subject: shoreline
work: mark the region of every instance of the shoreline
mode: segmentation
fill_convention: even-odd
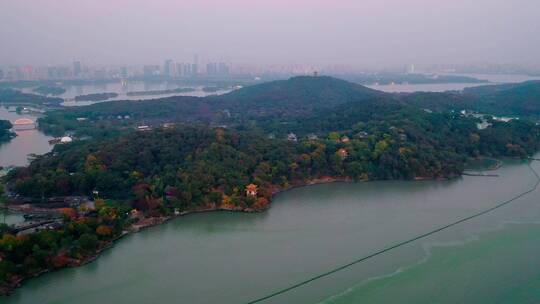
[[[75,268],[89,264],[97,260],[103,252],[113,248],[119,241],[125,237],[162,224],[181,217],[199,213],[216,212],[226,212],[259,213],[264,212],[271,208],[272,201],[277,194],[300,188],[325,184],[338,183],[357,183],[374,181],[376,180],[362,180],[356,181],[349,177],[339,177],[324,176],[300,182],[298,181],[286,186],[276,186],[272,188],[269,203],[263,208],[243,208],[239,207],[233,208],[218,206],[208,208],[208,207],[183,211],[177,214],[159,217],[151,217],[142,219],[147,221],[138,225],[133,223],[129,230],[124,230],[120,235],[113,239],[90,255],[80,260],[75,260],[66,266],[55,269],[44,269],[34,274],[29,275],[25,277],[18,278],[12,282],[0,284],[0,297],[9,297],[16,289],[20,287],[27,281],[45,274],[69,268]],[[426,177],[416,177],[405,181],[409,181],[413,182],[431,180],[436,181],[449,180],[464,176],[461,174],[444,178]],[[15,206],[6,204],[3,208],[9,210],[17,210],[21,211],[20,208],[12,208]]]

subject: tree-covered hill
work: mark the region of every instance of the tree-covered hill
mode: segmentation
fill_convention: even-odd
[[[309,105],[313,107],[330,107],[347,102],[364,100],[387,95],[386,93],[371,89],[364,86],[335,78],[324,76],[316,77],[304,76],[300,76],[284,80],[275,81],[247,87],[224,95],[218,96],[213,98],[231,105],[239,105],[264,109],[268,107],[296,107],[300,108]]]
[[[501,115],[513,115],[538,118],[540,115],[540,81],[530,81],[525,83],[495,86],[489,86],[465,90],[466,94],[471,94],[470,98],[476,101],[482,111],[489,112]]]
[[[521,83],[496,85],[489,85],[470,88],[466,88],[463,92],[444,92],[440,93],[432,92],[423,92],[396,94],[395,97],[407,104],[435,111],[453,111],[470,110],[481,113],[500,116],[503,115],[518,116],[524,118],[531,118],[536,119],[540,118],[540,81],[529,81]]]
[[[437,112],[471,110],[475,110],[476,106],[473,100],[463,94],[455,92],[417,92],[413,93],[408,93],[396,94],[396,98],[409,105]]]
[[[390,95],[349,82],[329,77],[296,77],[288,80],[265,83],[248,87],[223,95],[203,98],[178,96],[154,100],[132,101],[115,101],[50,112],[39,121],[41,129],[49,133],[60,135],[66,131],[89,131],[96,130],[100,127],[123,126],[133,126],[139,124],[160,124],[166,122],[199,123],[215,125],[245,126],[279,124],[283,125],[295,121],[300,121],[306,117],[311,117],[341,104],[357,102],[359,107],[369,108],[375,101],[397,102],[392,99]]]
[[[375,120],[383,121],[397,113],[425,110],[436,112],[458,112],[464,109],[495,115],[524,113],[530,116],[535,113],[537,83],[533,82],[501,88],[494,86],[489,87],[494,93],[475,94],[454,92],[434,93],[387,94],[345,81],[329,77],[296,77],[288,80],[276,81],[247,87],[225,95],[202,98],[192,97],[172,97],[154,100],[136,101],[116,101],[50,112],[39,121],[41,128],[50,134],[61,135],[67,131],[75,131],[80,135],[89,135],[95,137],[108,136],[112,134],[111,130],[129,130],[138,125],[158,126],[164,123],[183,123],[233,127],[245,130],[261,130],[268,134],[279,136],[293,132],[302,136],[312,133],[318,135],[333,131],[349,130],[353,124]],[[478,89],[483,92],[487,89]]]
[[[107,197],[138,200],[134,189],[151,187],[153,196],[162,199],[167,188],[173,187],[179,191],[179,208],[188,204],[205,204],[209,202],[211,193],[217,192],[236,198],[246,206],[241,191],[248,183],[255,183],[265,190],[265,199],[271,189],[324,176],[367,180],[453,177],[461,174],[467,157],[488,156],[510,156],[525,157],[540,149],[540,127],[524,121],[495,122],[491,128],[478,131],[475,119],[451,114],[430,113],[409,107],[393,112],[375,111],[362,120],[363,111],[354,112],[350,102],[318,122],[324,125],[317,138],[302,137],[297,141],[270,138],[255,131],[240,131],[220,128],[185,126],[134,132],[109,139],[84,140],[65,145],[56,146],[53,152],[36,158],[28,167],[14,170],[8,177],[10,188],[21,195],[36,197],[76,194],[88,195],[95,189]],[[317,127],[317,121],[308,122],[306,128]],[[322,129],[340,130],[328,132]]]
[[[500,92],[511,90],[517,88],[526,87],[532,85],[539,85],[540,81],[532,80],[533,81],[528,81],[516,83],[512,83],[492,85],[485,85],[472,87],[463,89],[463,92],[469,95],[475,95],[480,96],[491,95]]]

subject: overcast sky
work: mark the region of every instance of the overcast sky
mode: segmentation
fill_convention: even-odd
[[[43,65],[68,63],[75,59],[96,64],[129,64],[162,63],[164,59],[191,60],[195,52],[209,59],[243,63],[308,64],[348,64],[360,66],[387,66],[409,63],[538,63],[540,51],[540,0],[176,0],[0,0],[0,65],[21,64]]]

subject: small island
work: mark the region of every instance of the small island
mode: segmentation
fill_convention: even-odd
[[[208,93],[214,93],[219,91],[224,90],[230,89],[230,87],[228,86],[206,86],[202,88],[202,91]]]
[[[127,96],[146,96],[159,95],[176,94],[183,93],[187,93],[195,91],[195,89],[193,88],[178,88],[176,89],[159,90],[143,91],[135,91],[129,92],[128,91]]]
[[[57,96],[65,93],[66,91],[66,89],[60,87],[52,86],[40,86],[38,87],[33,89],[32,91],[39,94],[44,95],[48,95]]]
[[[98,93],[83,95],[79,95],[74,98],[75,101],[103,101],[114,98],[118,97],[118,93],[114,93],[110,92],[112,93]]]

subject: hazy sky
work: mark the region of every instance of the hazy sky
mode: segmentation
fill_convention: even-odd
[[[0,0],[0,65],[21,64],[38,65],[68,63],[75,59],[96,64],[125,64],[162,63],[164,59],[191,60],[195,52],[210,59],[246,63],[259,63],[348,64],[361,66],[394,65],[408,63],[537,63],[540,58],[540,0],[279,0],[13,0]]]

